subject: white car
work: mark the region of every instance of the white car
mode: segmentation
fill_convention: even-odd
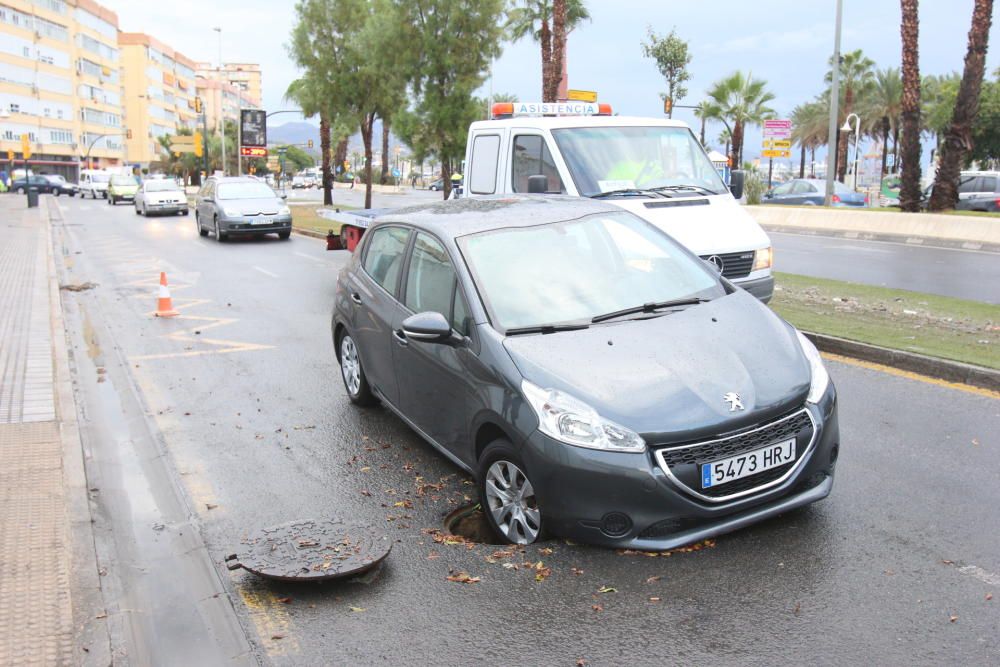
[[[109,172],[101,170],[82,170],[80,173],[78,194],[82,199],[89,195],[92,199],[101,198],[106,198],[111,175]]]
[[[136,215],[167,214],[175,215],[179,213],[183,215],[188,215],[189,209],[187,197],[183,189],[173,179],[159,179],[157,180],[145,180],[136,193],[134,201],[134,206]]]

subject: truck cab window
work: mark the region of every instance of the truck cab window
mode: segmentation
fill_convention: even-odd
[[[535,175],[545,175],[549,181],[545,192],[565,194],[565,188],[559,174],[551,153],[543,137],[539,135],[519,135],[514,138],[512,153],[512,188],[514,192],[528,193],[528,177]]]

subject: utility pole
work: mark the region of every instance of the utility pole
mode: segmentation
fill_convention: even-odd
[[[210,167],[208,145],[207,111],[202,103],[202,113],[201,118],[203,126],[203,162],[205,178],[206,180],[210,175],[209,171]],[[204,185],[204,178],[201,184]]]
[[[831,83],[830,114],[828,129],[828,145],[826,183],[824,205],[831,206],[834,190],[835,157],[839,151],[839,125],[838,121],[839,113],[839,69],[841,62],[840,50],[841,42],[842,10],[842,0],[837,0],[836,7],[835,39]]]
[[[242,150],[241,152],[242,144],[242,104],[241,100],[238,100],[238,117],[237,124],[238,138],[236,147],[238,164],[237,176],[242,176]]]
[[[225,127],[225,102],[224,97],[225,93],[223,85],[222,41],[221,37],[222,31],[222,27],[216,27],[212,29],[218,33],[218,51],[220,94],[220,100],[219,111],[221,130],[221,164],[222,176],[225,176],[226,164],[225,148],[226,144]]]

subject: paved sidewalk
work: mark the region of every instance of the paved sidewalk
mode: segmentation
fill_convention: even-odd
[[[73,405],[57,407],[52,316],[57,304],[51,300],[49,233],[45,202],[37,209],[27,209],[24,196],[0,195],[0,565],[0,665],[41,665],[76,664],[70,584],[71,542],[59,409],[73,411]]]

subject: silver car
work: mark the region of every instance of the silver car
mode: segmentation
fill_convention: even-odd
[[[281,239],[289,239],[292,227],[291,212],[285,201],[274,192],[266,183],[251,177],[213,177],[208,179],[197,195],[195,207],[196,223],[201,236],[207,236],[211,231],[220,243],[232,236],[277,234]]]
[[[143,182],[136,193],[134,200],[135,214],[148,216],[152,214],[179,214],[188,215],[189,209],[187,197],[182,188],[173,179],[151,179]]]

